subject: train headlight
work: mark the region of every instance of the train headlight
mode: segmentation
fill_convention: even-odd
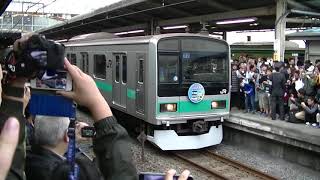
[[[211,108],[213,109],[217,108],[219,104],[217,103],[219,102],[214,101],[212,102],[211,103]]]
[[[160,107],[160,112],[176,112],[177,110],[177,104],[175,103],[170,103],[166,104],[161,104]]]
[[[220,100],[222,101],[212,101],[211,104],[211,109],[225,109],[226,107],[226,101],[224,100]]]

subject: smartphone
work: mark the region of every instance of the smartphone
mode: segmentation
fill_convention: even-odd
[[[46,70],[44,74],[41,78],[36,78],[31,80],[30,82],[31,88],[49,90],[58,90],[71,91],[72,89],[72,80],[68,72],[64,71],[56,70]]]
[[[139,176],[139,180],[164,180],[165,176],[165,174],[161,173],[140,173]],[[175,175],[173,178],[173,180],[178,180],[179,176],[180,175]],[[193,177],[191,176],[189,176],[187,180],[193,180]]]

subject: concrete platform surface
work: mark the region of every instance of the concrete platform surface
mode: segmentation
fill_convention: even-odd
[[[320,128],[316,128],[311,126],[307,126],[304,124],[296,124],[278,120],[270,120],[272,119],[257,114],[245,113],[238,111],[232,110],[230,114],[230,118],[225,120],[224,125],[228,127],[243,131],[260,136],[286,144],[305,149],[318,153],[320,153]]]

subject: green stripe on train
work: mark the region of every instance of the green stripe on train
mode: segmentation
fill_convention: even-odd
[[[98,80],[95,80],[95,82],[98,88],[102,90],[102,91],[111,92],[112,92],[112,85],[109,84]]]
[[[131,99],[135,100],[136,98],[136,94],[135,90],[134,90],[127,88],[127,96],[130,100]]]
[[[98,88],[102,90],[103,91],[108,92],[112,92],[112,85],[109,84],[102,81],[96,80],[95,81],[95,82]],[[127,98],[135,100],[136,98],[136,94],[135,90],[127,88]]]
[[[203,112],[224,112],[229,109],[229,101],[226,99],[215,99],[211,100],[204,100],[196,104],[191,102],[192,101],[186,101],[174,102],[170,101],[166,102],[161,102],[157,104],[157,109],[158,115],[160,112],[160,104],[169,103],[177,103],[178,108],[177,111],[178,112],[161,112],[161,114],[165,114],[165,113],[169,114],[180,113],[184,113]],[[222,109],[211,109],[211,102],[214,101],[219,101],[221,100],[226,100],[226,108]]]

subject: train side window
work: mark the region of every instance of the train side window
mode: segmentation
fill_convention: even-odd
[[[114,56],[116,57],[116,77],[115,81],[118,82],[119,82],[120,76],[120,56],[118,55]]]
[[[102,79],[106,79],[106,59],[105,55],[101,54],[95,54],[94,57],[94,77]]]
[[[87,52],[82,52],[80,53],[82,58],[81,69],[86,73],[88,73],[88,68],[89,66],[88,61],[89,63],[88,58],[89,57]]]
[[[139,59],[139,68],[138,77],[138,81],[139,83],[143,83],[144,81],[144,66],[143,68],[144,60],[143,59]]]
[[[76,65],[77,63],[77,61],[76,54],[70,54],[70,59],[69,60],[71,64]]]
[[[124,55],[122,57],[122,81],[123,83],[127,83],[127,57],[128,56]]]

